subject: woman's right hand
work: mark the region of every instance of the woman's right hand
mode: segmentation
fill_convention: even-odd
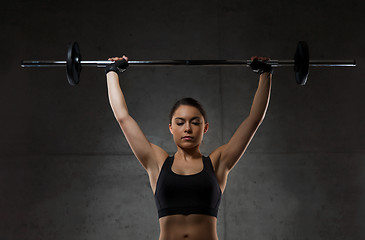
[[[251,58],[252,62],[251,62],[250,66],[253,71],[254,72],[259,74],[260,75],[265,72],[270,72],[272,75],[273,71],[272,66],[266,62],[272,59],[266,57],[262,57],[254,56],[252,57]]]
[[[124,55],[122,56],[124,57],[112,57],[107,59],[110,61],[117,61],[125,59],[128,63],[128,57]]]
[[[123,57],[114,57],[107,59],[110,61],[114,61],[113,63],[109,64],[105,67],[105,72],[106,74],[111,71],[112,71],[118,74],[124,72],[128,66],[128,59],[124,54]]]

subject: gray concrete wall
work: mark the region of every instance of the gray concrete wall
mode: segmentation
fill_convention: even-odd
[[[146,173],[133,155],[114,117],[108,102],[105,78],[103,69],[83,68],[80,85],[73,87],[68,85],[64,69],[20,69],[21,59],[65,59],[67,43],[78,40],[84,59],[97,60],[125,53],[132,59],[247,59],[254,55],[270,56],[275,59],[292,59],[297,41],[305,40],[309,43],[311,59],[357,59],[357,68],[312,68],[306,87],[296,86],[292,68],[275,69],[270,105],[264,122],[243,157],[230,174],[218,217],[218,233],[220,240],[250,239],[255,240],[325,240],[361,240],[365,238],[365,162],[364,63],[365,59],[364,2],[359,0],[339,1],[241,1],[237,0],[217,1],[30,1],[15,0],[4,3],[0,9],[1,42],[0,101],[0,240],[18,239],[43,240],[157,239],[159,232],[157,212]],[[185,96],[196,97],[206,108],[210,121],[210,130],[206,135],[201,150],[206,155],[229,140],[235,130],[248,114],[259,78],[247,68],[147,68],[130,68],[122,76],[122,86],[131,114],[138,122],[148,139],[173,154],[176,148],[168,129],[168,113],[175,100]]]

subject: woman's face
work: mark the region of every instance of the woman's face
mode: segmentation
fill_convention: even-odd
[[[203,116],[198,109],[192,106],[185,105],[181,105],[181,106],[177,108],[172,117],[171,125],[169,124],[170,131],[173,135],[174,140],[177,146],[184,148],[192,148],[200,145],[203,139],[203,135],[208,131],[209,124],[205,122]]]

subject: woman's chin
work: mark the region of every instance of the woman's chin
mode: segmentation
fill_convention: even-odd
[[[195,148],[199,146],[200,145],[194,142],[181,142],[177,145],[181,148],[184,149],[191,149]]]

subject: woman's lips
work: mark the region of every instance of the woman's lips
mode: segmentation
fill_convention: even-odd
[[[192,140],[193,138],[194,137],[187,136],[186,137],[182,137],[182,139],[188,140]]]

